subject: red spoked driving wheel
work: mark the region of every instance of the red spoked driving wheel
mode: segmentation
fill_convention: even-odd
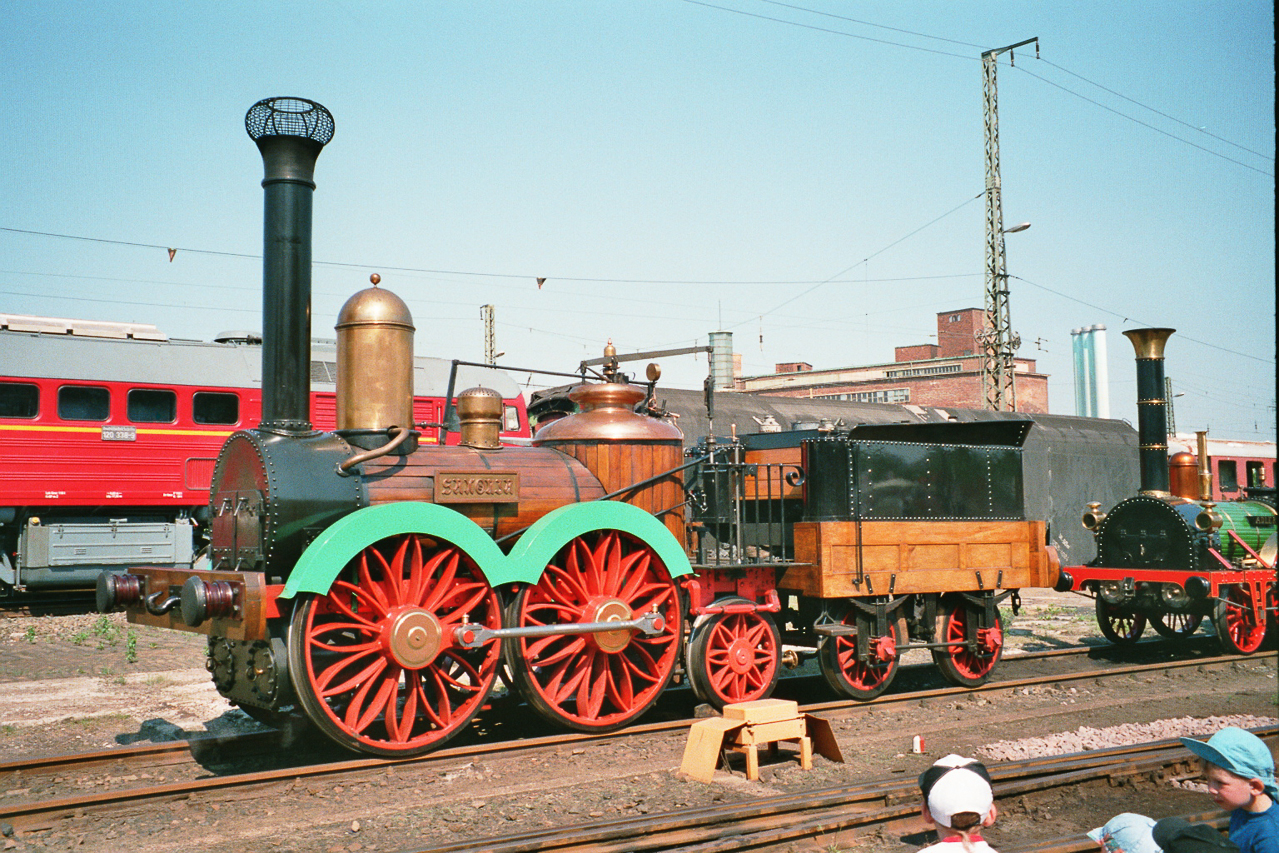
[[[1003,644],[1002,617],[995,607],[993,624],[986,623],[985,608],[957,596],[944,596],[940,603],[941,610],[936,620],[934,642],[947,644],[946,648],[933,649],[933,658],[945,679],[956,686],[973,687],[985,684],[1002,654]]]
[[[690,684],[698,698],[720,710],[724,705],[767,698],[775,688],[780,670],[781,639],[777,625],[769,613],[751,610],[704,615],[694,626],[689,644],[687,664]],[[733,597],[715,601],[714,607],[737,608],[750,608],[752,603],[743,598]]]
[[[1226,652],[1241,654],[1251,654],[1259,649],[1265,640],[1267,621],[1264,617],[1258,619],[1254,602],[1264,605],[1262,584],[1244,584],[1227,585],[1220,589],[1214,616],[1214,624],[1219,638]]]
[[[564,634],[516,639],[505,644],[503,654],[518,688],[534,710],[548,720],[580,731],[597,732],[620,728],[647,711],[671,680],[679,653],[684,622],[675,583],[654,550],[639,538],[617,530],[601,530],[579,536],[564,546],[546,568],[538,584],[524,587],[508,606],[507,624],[519,628],[574,623],[627,621],[652,612],[661,616],[662,631],[649,637],[635,629],[586,634]]]
[[[385,756],[410,756],[439,746],[464,728],[484,703],[497,673],[500,651],[497,641],[469,651],[455,644],[452,630],[464,621],[494,629],[501,628],[501,604],[479,568],[457,546],[414,533],[385,538],[363,549],[325,595],[301,596],[290,623],[289,658],[294,689],[307,716],[329,737],[352,750]]]

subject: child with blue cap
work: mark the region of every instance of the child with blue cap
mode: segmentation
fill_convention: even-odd
[[[1279,790],[1276,784],[1274,759],[1265,743],[1252,733],[1238,727],[1228,727],[1219,731],[1205,742],[1183,737],[1180,741],[1204,762],[1204,774],[1210,794],[1219,807],[1231,810],[1228,836],[1243,853],[1279,853],[1279,807],[1275,803]]]
[[[1152,834],[1155,821],[1142,815],[1130,813],[1124,813],[1113,818],[1104,825],[1089,832],[1087,836],[1098,845],[1100,850],[1106,853],[1162,853],[1161,849],[1155,842]]]

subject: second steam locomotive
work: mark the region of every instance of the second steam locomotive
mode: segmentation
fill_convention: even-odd
[[[1206,434],[1199,433],[1199,476],[1187,470],[1188,453],[1175,454],[1171,467],[1167,451],[1167,421],[1163,361],[1165,344],[1175,330],[1158,328],[1125,331],[1136,351],[1141,451],[1141,491],[1104,512],[1099,502],[1092,502],[1083,516],[1084,526],[1095,534],[1098,556],[1087,565],[1070,567],[1062,572],[1058,588],[1094,594],[1098,623],[1104,635],[1115,643],[1135,643],[1149,622],[1163,636],[1182,639],[1194,633],[1205,618],[1210,618],[1223,647],[1231,653],[1251,654],[1261,648],[1267,637],[1279,637],[1279,584],[1275,577],[1277,546],[1274,488],[1263,488],[1239,501],[1214,501]]]

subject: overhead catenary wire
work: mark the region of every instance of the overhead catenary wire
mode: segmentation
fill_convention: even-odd
[[[1274,172],[1269,172],[1215,151],[1148,123],[1099,102],[1069,88],[1028,70],[1024,66],[1013,66],[1019,71],[1098,107],[1149,129],[1164,136],[1183,143],[1208,154],[1270,177],[1275,177]]]
[[[837,280],[841,276],[861,265],[866,264],[872,259],[922,231],[934,224],[984,196],[984,191],[965,201],[900,238],[872,253],[860,261],[842,270],[829,278],[818,283],[803,292],[792,297],[764,312],[759,317],[769,316],[785,306],[811,293],[821,287]],[[744,325],[752,320],[748,319],[728,328],[732,329]]]
[[[730,330],[774,314],[783,307],[829,283],[867,283],[955,278],[971,274],[898,277],[871,280],[863,279],[843,280],[839,277],[897,245],[983,196],[978,194],[876,251],[831,277],[820,281],[713,281],[617,279],[557,277],[566,281],[605,282],[648,284],[689,284],[738,286],[748,284],[814,284],[809,289],[786,300],[761,314],[753,312],[747,320],[728,326]],[[64,234],[0,226],[0,231],[150,249],[166,249],[170,248],[157,244]],[[398,268],[368,263],[315,261],[316,265],[325,265],[367,269],[395,270],[428,274],[447,274],[523,278],[528,278],[525,274],[470,273],[411,268]],[[40,293],[41,298],[61,299],[73,301],[169,308],[185,306],[181,303],[110,299],[78,296],[66,297]],[[1098,305],[1015,275],[1010,277],[1060,297],[1125,320],[1131,319],[1121,312]],[[1220,351],[1269,364],[1275,361],[1182,335],[1183,339]],[[207,255],[253,259],[260,259],[261,255],[180,247],[180,251]],[[219,310],[240,313],[259,313],[258,307],[240,308],[219,305]],[[172,282],[184,286],[252,290],[225,285],[193,284]],[[414,299],[410,296],[410,301],[432,304],[470,305],[466,303]],[[0,293],[6,295],[31,296],[35,294],[3,289]],[[129,283],[166,283],[129,279],[104,279]],[[60,275],[48,273],[17,273],[8,270],[9,274]],[[93,279],[98,277],[84,276],[67,276]],[[459,320],[463,318],[442,318],[438,320]]]
[[[938,36],[857,19],[820,10],[812,9],[794,4],[782,2],[778,0],[758,0],[761,2],[811,14],[845,21],[871,27],[962,46],[983,49],[987,46],[974,43]]]
[[[709,286],[788,285],[821,284],[830,283],[838,279],[786,279],[782,280],[736,279],[651,279],[558,275],[553,277],[556,281],[601,284],[689,285]],[[317,266],[436,275],[500,278],[527,280],[531,276],[526,273],[504,273],[393,266],[371,262],[359,262],[314,260],[313,265]],[[93,242],[139,248],[166,250],[170,247],[154,244],[0,226],[0,231],[12,233]],[[178,251],[193,254],[233,257],[261,261],[261,254],[241,253],[179,246]],[[956,277],[967,274],[898,277],[881,281],[898,281]],[[9,270],[10,274],[39,275],[61,275],[49,273],[31,273]],[[105,280],[138,281],[131,279],[101,279]],[[67,276],[92,279],[96,276]],[[854,282],[862,279],[849,279]]]
[[[700,0],[684,0],[685,3],[748,17],[844,37],[929,53],[963,59],[972,59],[969,55],[955,53],[880,39],[788,20],[718,5]]]
[[[1141,326],[1151,326],[1158,325],[1134,318],[1113,309],[1109,309],[1077,298],[1016,275],[1009,275],[1008,278],[1017,280],[1065,299],[1079,303],[1093,309]],[[1274,359],[1265,358],[1252,354],[1234,350],[1191,337],[1182,333],[1178,336],[1184,340],[1227,353],[1268,364],[1275,364]]]
[[[917,51],[974,61],[979,57],[939,50],[836,30],[732,8],[698,0],[683,0],[690,4],[785,25]],[[1042,82],[1060,89],[1100,108],[1175,140],[1207,153],[1270,177],[1274,174],[1209,149],[1103,104],[1065,86],[1028,71],[1022,66],[1013,66]],[[1273,162],[1274,158],[1206,131],[1169,114],[1146,105],[1113,89],[1101,85],[1061,66],[1047,61],[1037,55],[1036,59],[1109,93],[1184,126],[1195,130],[1222,142]],[[984,46],[976,44],[883,25],[773,0],[759,1],[794,10],[923,38],[936,40],[982,50]]]
[[[1038,60],[1061,71],[1144,109],[1153,112],[1162,117],[1231,146],[1273,162],[1277,158],[1239,144],[1182,120],[1174,116],[1129,97],[1115,90],[1082,76],[1060,65],[1039,57]]]

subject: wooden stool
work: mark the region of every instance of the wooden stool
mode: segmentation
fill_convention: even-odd
[[[793,742],[799,744],[801,765],[806,770],[812,768],[812,757],[815,743],[819,754],[833,761],[842,762],[842,755],[826,720],[799,713],[797,703],[784,700],[766,699],[752,702],[725,705],[723,717],[698,721],[692,726],[680,770],[692,778],[707,782],[711,781],[723,749],[729,749],[746,755],[748,780],[756,781],[759,777],[759,746],[767,745],[771,757],[776,757],[778,742]]]

